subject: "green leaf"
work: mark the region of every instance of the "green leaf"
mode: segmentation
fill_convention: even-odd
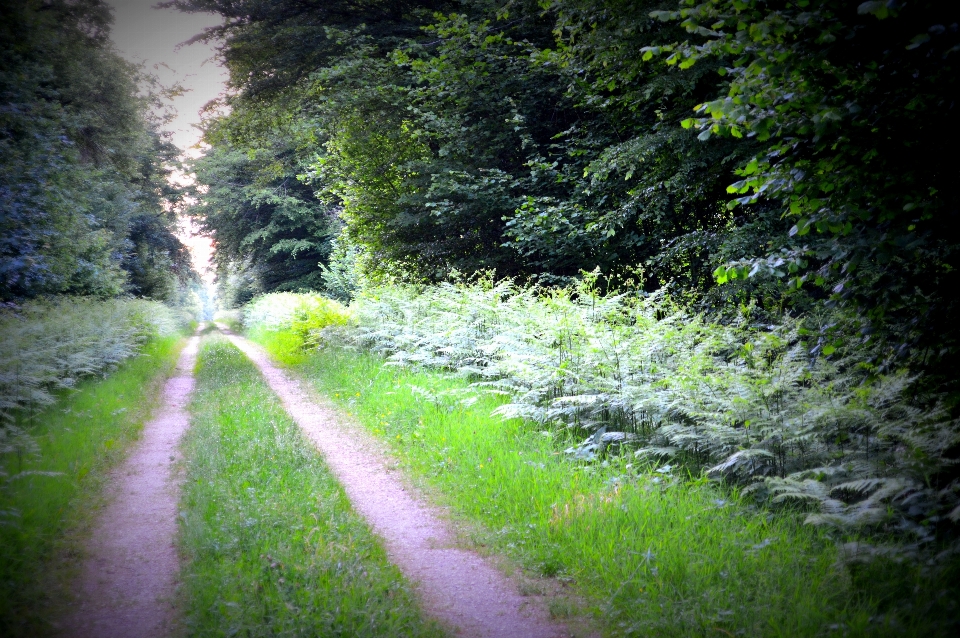
[[[802,218],[789,230],[789,236],[803,236],[809,233],[810,224],[808,218]]]
[[[727,271],[726,267],[721,265],[713,272],[713,276],[718,284],[725,284],[728,280]]]
[[[649,13],[649,17],[662,21],[666,21],[675,20],[678,16],[677,12],[669,11],[653,11]]]
[[[889,16],[890,13],[887,4],[884,0],[871,0],[860,4],[857,9],[858,13],[862,15],[871,14],[875,15],[878,19],[883,19]]]

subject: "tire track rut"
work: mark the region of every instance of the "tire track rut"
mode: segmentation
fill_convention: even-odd
[[[218,325],[231,341],[258,366],[271,389],[280,397],[284,407],[322,454],[356,509],[383,540],[389,557],[417,587],[426,612],[454,630],[458,636],[484,638],[558,638],[569,634],[564,627],[552,621],[537,598],[522,596],[513,582],[476,553],[455,547],[455,535],[438,511],[408,491],[398,477],[388,471],[385,458],[375,441],[365,432],[344,425],[336,411],[315,401],[292,379],[274,365],[260,347]]]
[[[63,635],[75,638],[153,638],[179,633],[179,617],[174,603],[179,566],[176,544],[179,486],[174,475],[174,466],[179,457],[178,443],[190,423],[186,406],[194,386],[193,370],[196,359],[199,337],[192,336],[182,351],[174,374],[164,385],[161,407],[155,417],[145,424],[142,435],[129,456],[110,476],[107,489],[107,505],[99,515],[89,542],[76,588],[77,599],[59,624]]]

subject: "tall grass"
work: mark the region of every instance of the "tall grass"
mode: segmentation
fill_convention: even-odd
[[[344,493],[250,362],[223,338],[206,338],[202,344],[198,360],[196,393],[190,406],[195,418],[185,440],[186,478],[182,501],[181,541],[188,560],[183,572],[188,626],[193,636],[440,636],[440,630],[422,618],[407,583],[390,563],[376,538],[352,509]]]
[[[73,390],[34,414],[28,445],[0,453],[0,635],[7,637],[48,635],[53,633],[50,610],[66,598],[63,588],[73,566],[72,559],[96,508],[107,470],[120,460],[130,443],[136,439],[158,396],[162,381],[174,367],[182,340],[176,336],[158,337],[141,346],[140,356],[125,361],[107,379],[89,378],[77,382]]]

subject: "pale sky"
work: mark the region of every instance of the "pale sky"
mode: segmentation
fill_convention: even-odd
[[[111,37],[119,52],[130,61],[147,63],[147,70],[158,76],[162,84],[169,86],[179,82],[188,92],[173,101],[178,117],[169,125],[175,144],[189,156],[197,156],[200,133],[194,126],[200,122],[199,112],[203,105],[219,96],[224,88],[227,72],[216,62],[214,44],[196,43],[178,49],[178,45],[188,40],[208,26],[219,24],[221,18],[213,14],[187,14],[172,9],[158,10],[153,8],[160,0],[107,0],[114,9],[114,21]],[[184,220],[180,238],[191,250],[195,267],[209,284],[213,276],[207,269],[213,249],[208,238],[196,236],[193,232],[189,220]]]
[[[215,50],[211,44],[197,43],[177,48],[181,44],[202,31],[205,27],[214,26],[220,22],[220,17],[213,14],[187,14],[171,9],[159,10],[152,8],[160,0],[107,0],[114,8],[114,22],[111,38],[122,55],[132,61],[145,61],[149,71],[157,75],[163,84],[168,85],[178,82],[188,89],[187,93],[173,101],[179,117],[171,124],[175,143],[185,151],[199,142],[200,133],[192,126],[200,121],[198,113],[204,104],[218,96],[223,91],[226,73],[215,58]]]

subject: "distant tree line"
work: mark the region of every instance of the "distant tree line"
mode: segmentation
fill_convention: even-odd
[[[222,14],[224,23],[201,36],[220,40],[232,90],[220,105],[211,105],[205,133],[212,148],[194,168],[206,191],[196,212],[216,241],[218,268],[238,304],[260,291],[338,288],[346,257],[370,278],[435,283],[454,272],[489,271],[551,286],[599,268],[610,287],[638,280],[648,292],[666,286],[701,310],[718,316],[753,303],[760,322],[785,311],[805,318],[812,357],[846,348],[871,348],[877,370],[911,364],[934,385],[955,383],[958,348],[958,128],[951,123],[956,110],[959,4],[933,1],[747,0],[174,0],[165,6]]]
[[[122,59],[108,39],[112,15],[108,4],[101,0],[0,0],[0,301],[17,302],[36,297],[64,294],[109,297],[130,295],[180,303],[197,276],[191,268],[188,250],[175,235],[176,215],[182,204],[183,191],[167,181],[180,153],[163,131],[163,89],[138,67]]]

